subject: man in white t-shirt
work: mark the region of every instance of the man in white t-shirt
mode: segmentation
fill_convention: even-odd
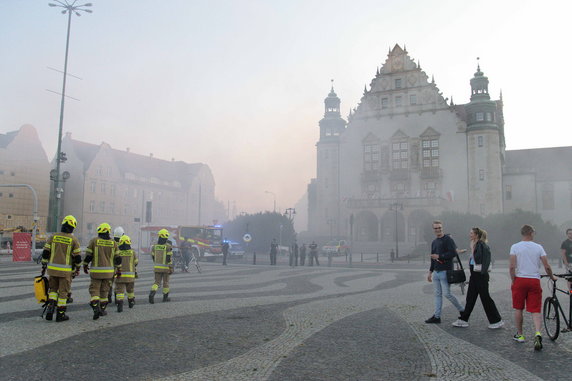
[[[529,225],[524,225],[521,229],[522,241],[511,246],[510,253],[510,265],[509,269],[512,282],[511,289],[515,320],[517,331],[513,338],[518,342],[524,342],[525,338],[523,335],[523,311],[526,305],[527,312],[531,312],[536,332],[534,342],[534,346],[535,350],[542,350],[542,339],[540,331],[541,327],[541,319],[542,289],[540,283],[540,265],[542,264],[547,274],[554,280],[556,279],[553,274],[547,259],[546,254],[542,246],[533,242],[535,231],[533,227]]]

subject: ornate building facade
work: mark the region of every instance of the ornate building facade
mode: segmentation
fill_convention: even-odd
[[[471,98],[468,104],[458,105],[443,97],[435,83],[409,56],[407,51],[396,45],[389,53],[386,61],[366,88],[358,106],[351,110],[347,122],[340,115],[340,100],[332,88],[325,101],[325,116],[319,123],[320,137],[317,143],[317,177],[310,182],[308,189],[309,232],[315,236],[349,237],[352,231],[354,241],[385,242],[403,241],[414,244],[422,240],[421,231],[425,224],[443,211],[455,211],[484,215],[503,212],[507,191],[513,183],[520,187],[524,181],[530,189],[532,178],[526,178],[533,169],[523,170],[526,164],[513,159],[511,170],[504,168],[510,151],[505,151],[504,123],[502,93],[499,100],[492,100],[488,90],[489,81],[479,67],[470,81]],[[522,199],[510,200],[510,210],[519,208],[541,212],[535,205],[544,196],[528,195]],[[565,181],[572,184],[570,175]],[[571,147],[564,147],[569,152]]]

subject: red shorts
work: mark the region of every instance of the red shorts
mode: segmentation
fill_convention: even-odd
[[[526,310],[531,313],[541,313],[542,297],[542,290],[540,280],[535,278],[522,278],[516,277],[514,282],[511,288],[512,294],[513,308],[519,310],[523,310],[526,304]]]

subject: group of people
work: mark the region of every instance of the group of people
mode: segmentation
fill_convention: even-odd
[[[80,269],[91,278],[89,289],[91,306],[93,311],[93,321],[107,314],[106,310],[111,298],[111,290],[115,282],[115,299],[117,306],[117,312],[122,312],[126,292],[129,309],[135,306],[135,282],[137,271],[138,258],[131,246],[131,238],[124,234],[123,228],[117,227],[114,231],[114,238],[111,237],[111,226],[107,223],[100,224],[97,229],[97,236],[91,239],[82,258],[79,240],[72,234],[78,223],[74,216],[68,215],[63,219],[60,232],[49,237],[42,251],[42,275],[48,274],[48,298],[46,310],[46,320],[52,320],[55,312],[57,322],[62,322],[70,319],[66,314],[68,301],[70,300],[72,279],[79,275]],[[172,246],[167,240],[170,233],[165,229],[158,231],[158,242],[151,247],[151,254],[154,264],[155,281],[149,293],[149,302],[153,304],[155,295],[162,283],[163,301],[169,302],[169,275],[173,272],[172,255]]]
[[[314,266],[314,261],[318,267],[319,266],[318,251],[318,245],[313,241],[307,247],[305,243],[299,246],[296,241],[290,246],[289,258],[289,266],[293,267],[298,265],[303,266],[306,264],[306,258],[308,258],[308,266]],[[277,256],[279,248],[277,241],[273,239],[270,245],[270,265],[277,265]]]
[[[450,291],[450,287],[447,277],[447,271],[453,270],[453,260],[468,250],[459,250],[451,236],[444,233],[442,221],[433,221],[433,229],[436,237],[431,244],[431,262],[427,280],[434,284],[435,306],[435,312],[425,323],[441,323],[442,301],[444,295],[459,312],[459,318],[451,325],[461,328],[465,328],[469,326],[468,322],[477,300],[480,296],[489,324],[487,328],[494,329],[500,328],[505,324],[489,292],[489,271],[491,263],[491,252],[487,242],[487,232],[479,227],[472,228],[469,233],[469,262],[470,275],[464,308]],[[556,279],[548,262],[546,254],[542,246],[534,242],[535,229],[529,225],[522,225],[521,232],[522,240],[511,247],[509,271],[511,279],[512,304],[514,311],[514,318],[517,331],[513,338],[517,342],[522,343],[526,341],[523,332],[523,313],[524,309],[531,313],[535,329],[534,340],[534,350],[542,350],[541,317],[542,289],[540,283],[540,265],[544,267],[547,275],[552,279]],[[566,242],[562,244],[562,252],[564,263],[572,263],[572,243],[572,229],[568,229],[570,244],[566,246]]]

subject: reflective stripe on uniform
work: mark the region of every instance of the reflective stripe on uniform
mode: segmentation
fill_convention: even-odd
[[[135,273],[133,272],[122,272],[121,274],[121,278],[126,277],[130,278],[134,278],[135,277]]]
[[[72,266],[70,265],[61,264],[49,263],[47,267],[49,269],[53,270],[71,272],[72,270]]]
[[[168,269],[166,270],[170,269],[170,267],[165,265],[155,265],[154,268],[157,269]]]
[[[90,271],[93,273],[112,273],[114,272],[114,268],[112,267],[92,267]]]

